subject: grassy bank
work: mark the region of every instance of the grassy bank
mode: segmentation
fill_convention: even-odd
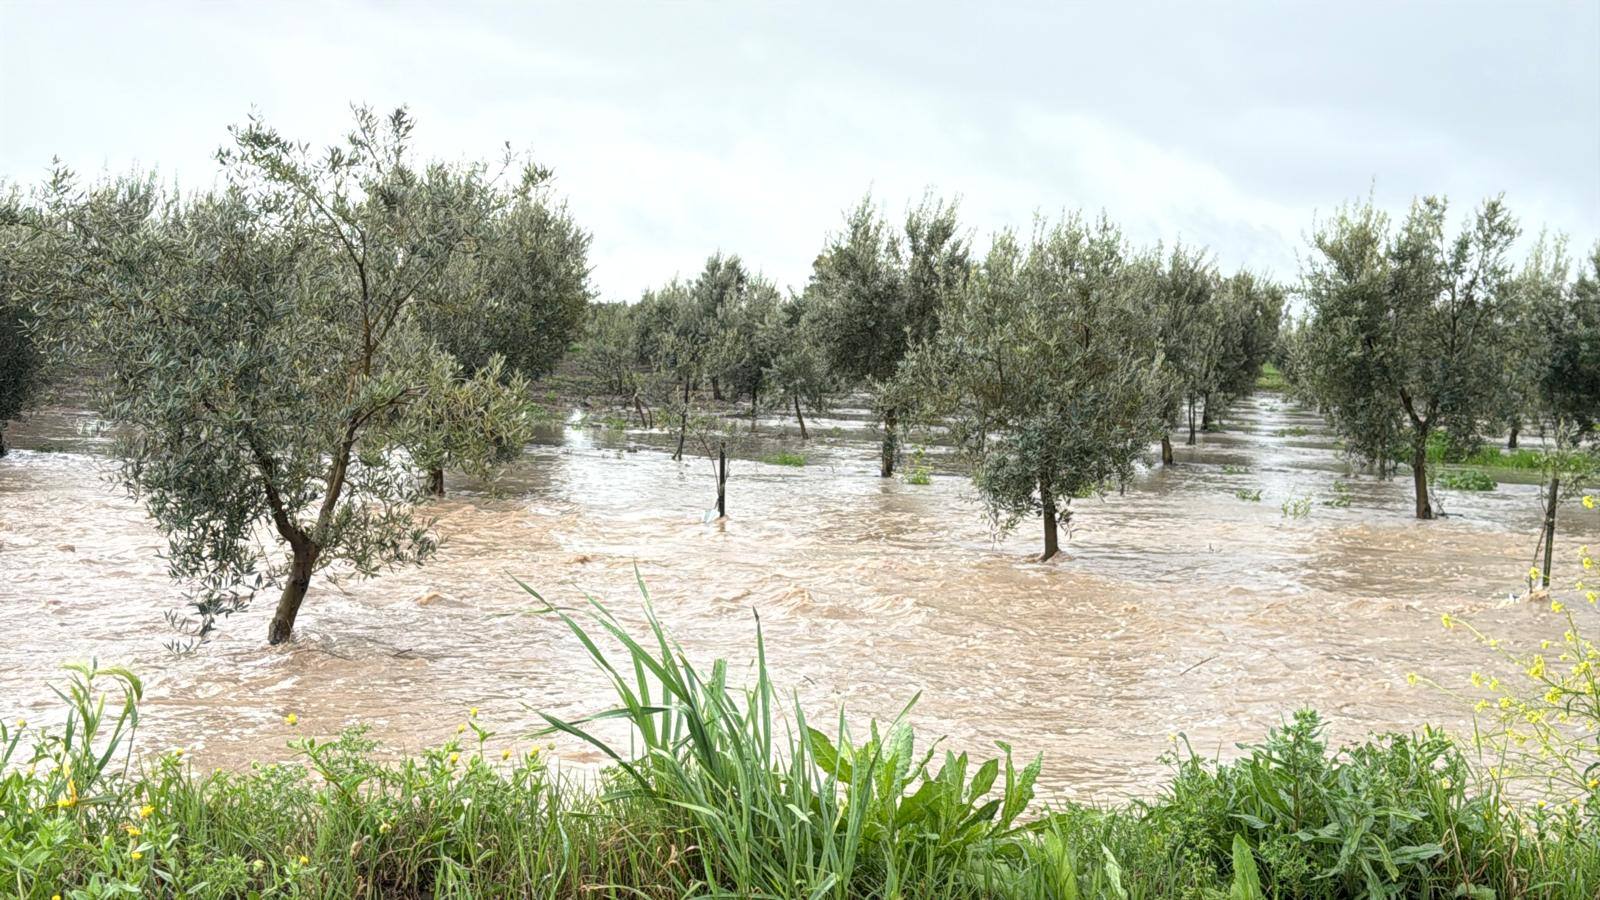
[[[754,686],[733,688],[724,662],[698,671],[652,617],[641,639],[595,604],[579,613],[544,608],[566,622],[616,689],[618,707],[581,722],[548,718],[550,729],[588,741],[615,761],[598,782],[581,784],[553,775],[540,745],[549,735],[503,737],[467,713],[457,740],[410,760],[383,762],[359,729],[329,741],[296,738],[297,763],[202,775],[174,754],[130,764],[141,685],[125,670],[76,669],[62,693],[71,713],[65,727],[46,732],[9,725],[5,733],[6,775],[0,783],[0,890],[26,898],[173,897],[757,897],[1539,897],[1592,899],[1600,882],[1600,793],[1545,809],[1516,810],[1474,774],[1458,744],[1439,733],[1382,736],[1337,751],[1325,745],[1315,713],[1301,713],[1229,764],[1197,757],[1177,740],[1167,781],[1150,801],[1108,807],[1034,802],[1040,759],[1018,759],[1005,744],[987,760],[919,744],[903,719],[853,732],[847,722],[812,723],[792,704],[780,705],[758,643]],[[631,750],[609,746],[588,730],[600,718],[628,720],[634,730]]]

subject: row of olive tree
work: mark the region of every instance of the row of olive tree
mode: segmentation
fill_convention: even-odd
[[[506,158],[501,164],[417,164],[411,151],[412,121],[403,109],[384,119],[360,108],[348,138],[320,154],[252,118],[218,154],[225,180],[216,190],[184,195],[145,178],[84,186],[63,169],[29,198],[9,200],[0,219],[1,341],[23,340],[86,377],[98,411],[116,424],[122,480],[148,510],[168,541],[167,562],[174,577],[197,586],[202,633],[265,583],[282,586],[267,638],[274,644],[289,639],[313,574],[328,568],[360,576],[426,559],[438,546],[430,520],[417,509],[448,464],[481,475],[518,453],[531,435],[527,379],[548,370],[572,338],[588,302],[587,236],[547,194],[548,171]]]
[[[806,411],[822,411],[842,391],[864,392],[881,427],[880,475],[893,475],[904,434],[912,428],[947,427],[966,455],[998,529],[1009,529],[1030,513],[1044,516],[1046,558],[1058,551],[1057,523],[1068,519],[1070,500],[1125,483],[1148,446],[1160,438],[1165,462],[1173,462],[1167,431],[1187,413],[1190,443],[1238,397],[1251,390],[1276,341],[1285,292],[1248,271],[1224,278],[1201,251],[1133,248],[1109,221],[1068,217],[1024,241],[1003,232],[980,260],[960,223],[957,204],[929,197],[912,207],[898,227],[868,198],[846,213],[842,230],[826,239],[804,291],[787,297],[732,257],[713,256],[693,282],[674,281],[629,305],[597,305],[580,357],[586,370],[652,426],[656,407],[667,411],[681,457],[699,397],[749,402],[752,430],[765,396],[773,409],[792,409],[804,438]]]
[[[1412,469],[1416,518],[1431,519],[1437,510],[1430,494],[1430,448],[1470,449],[1503,430],[1512,449],[1530,427],[1542,435],[1545,578],[1547,584],[1557,508],[1596,469],[1596,427],[1600,412],[1600,247],[1581,263],[1575,278],[1563,240],[1539,239],[1520,269],[1510,255],[1520,230],[1499,197],[1482,203],[1458,230],[1451,230],[1444,198],[1419,198],[1397,226],[1370,202],[1344,207],[1315,230],[1299,288],[1307,303],[1306,315],[1286,334],[1282,352],[1285,374],[1297,392],[1321,408],[1354,454],[1387,475],[1401,462]]]

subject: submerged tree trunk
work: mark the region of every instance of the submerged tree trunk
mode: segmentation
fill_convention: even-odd
[[[1042,484],[1040,489],[1043,517],[1043,550],[1039,561],[1047,561],[1059,553],[1057,516],[1052,491],[1046,486]]]
[[[308,542],[294,545],[291,566],[273,617],[269,624],[268,642],[274,645],[285,642],[292,636],[295,620],[306,594],[318,553],[316,546]]]
[[[885,412],[883,421],[884,429],[881,451],[881,462],[880,473],[881,477],[887,478],[892,476],[898,451],[897,418],[895,411],[891,409]]]
[[[680,431],[678,436],[676,449],[672,460],[682,460],[686,435],[690,391],[689,381],[685,378],[683,390],[683,407],[680,424]]]
[[[428,482],[427,489],[429,494],[436,497],[443,497],[445,493],[444,471],[441,465],[430,468],[428,472]]]
[[[5,443],[4,431],[0,428],[0,458],[3,458],[7,453],[7,447]]]
[[[639,418],[641,427],[648,428],[652,427],[649,417],[647,415],[639,395],[636,391],[633,396],[634,405]]]
[[[726,446],[724,442],[719,445],[719,456],[717,482],[717,507],[719,519],[726,517],[726,493],[727,467]]]
[[[1518,445],[1521,424],[1520,419],[1513,419],[1510,425],[1506,447],[1509,451],[1518,449]]]
[[[1550,585],[1550,573],[1553,563],[1553,545],[1555,539],[1560,482],[1559,475],[1552,472],[1548,488],[1548,498],[1546,504],[1543,541],[1544,547],[1543,565],[1541,571],[1541,585],[1547,589]]]
[[[1161,461],[1164,466],[1174,464],[1174,456],[1173,447],[1168,434],[1163,432],[1161,439]]]
[[[1412,462],[1415,496],[1415,518],[1426,520],[1434,518],[1429,495],[1427,472],[1427,444],[1426,433],[1422,432],[1414,442]]]
[[[1187,405],[1187,415],[1188,433],[1186,445],[1196,445],[1196,416],[1195,403],[1191,398]]]
[[[759,404],[758,406],[758,387],[752,387],[751,394],[751,412],[750,410],[751,422],[750,429],[751,433],[755,433],[757,429]]]
[[[799,425],[800,433],[802,440],[806,440],[808,437],[806,425],[804,420],[798,393],[793,396],[795,414]],[[0,452],[4,452],[1,448]]]
[[[1202,399],[1201,423],[1200,428],[1203,431],[1208,431],[1213,427],[1212,411],[1210,405],[1210,394],[1205,394]]]

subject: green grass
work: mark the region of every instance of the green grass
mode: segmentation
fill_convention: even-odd
[[[1280,371],[1272,362],[1265,362],[1256,382],[1256,389],[1266,391],[1284,391],[1287,386],[1286,380]]]
[[[795,467],[802,467],[806,465],[806,459],[804,455],[788,451],[784,451],[764,456],[761,461],[767,464],[773,465]]]
[[[1496,446],[1486,444],[1467,450],[1453,446],[1448,435],[1437,433],[1430,436],[1427,449],[1427,458],[1431,464],[1454,464],[1482,468],[1529,470],[1539,470],[1545,465],[1545,455],[1537,449],[1523,448],[1505,451]]]
[[[1234,493],[1237,498],[1249,502],[1260,502],[1262,493],[1260,489],[1253,489],[1239,488]]]
[[[888,723],[813,722],[794,697],[780,703],[758,627],[750,686],[735,686],[725,660],[697,669],[645,604],[647,628],[637,635],[596,601],[575,610],[556,609],[535,596],[538,613],[559,618],[589,654],[616,697],[615,707],[575,721],[546,716],[550,729],[589,744],[613,763],[598,780],[579,783],[552,775],[541,735],[505,737],[471,717],[460,738],[409,759],[389,760],[359,728],[331,740],[294,739],[295,762],[234,773],[200,773],[174,754],[129,762],[142,685],[127,670],[77,668],[61,694],[68,710],[64,729],[0,728],[0,892],[22,898],[189,897],[381,898],[462,897],[1126,898],[1530,897],[1591,900],[1600,881],[1600,792],[1581,807],[1525,811],[1506,802],[1472,770],[1458,743],[1437,732],[1380,736],[1339,750],[1326,746],[1317,714],[1305,711],[1227,764],[1194,753],[1181,738],[1166,759],[1170,774],[1148,800],[1111,806],[1036,803],[1040,757],[1018,759],[1003,742],[992,756],[919,743],[905,712]],[[599,739],[590,724],[621,720],[632,728],[626,745]]]
[[[1439,485],[1447,489],[1467,491],[1493,491],[1497,486],[1496,480],[1484,472],[1474,469],[1446,469],[1437,473],[1436,480]]]

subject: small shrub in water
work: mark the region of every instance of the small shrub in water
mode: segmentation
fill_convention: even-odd
[[[1288,498],[1284,501],[1281,508],[1284,517],[1298,520],[1309,516],[1312,506],[1312,499],[1310,495],[1299,495]]]
[[[1234,491],[1236,498],[1249,502],[1259,502],[1261,499],[1261,489],[1251,489],[1241,488]]]
[[[784,451],[762,457],[762,462],[771,465],[794,467],[802,467],[806,465],[806,459],[802,454]]]

